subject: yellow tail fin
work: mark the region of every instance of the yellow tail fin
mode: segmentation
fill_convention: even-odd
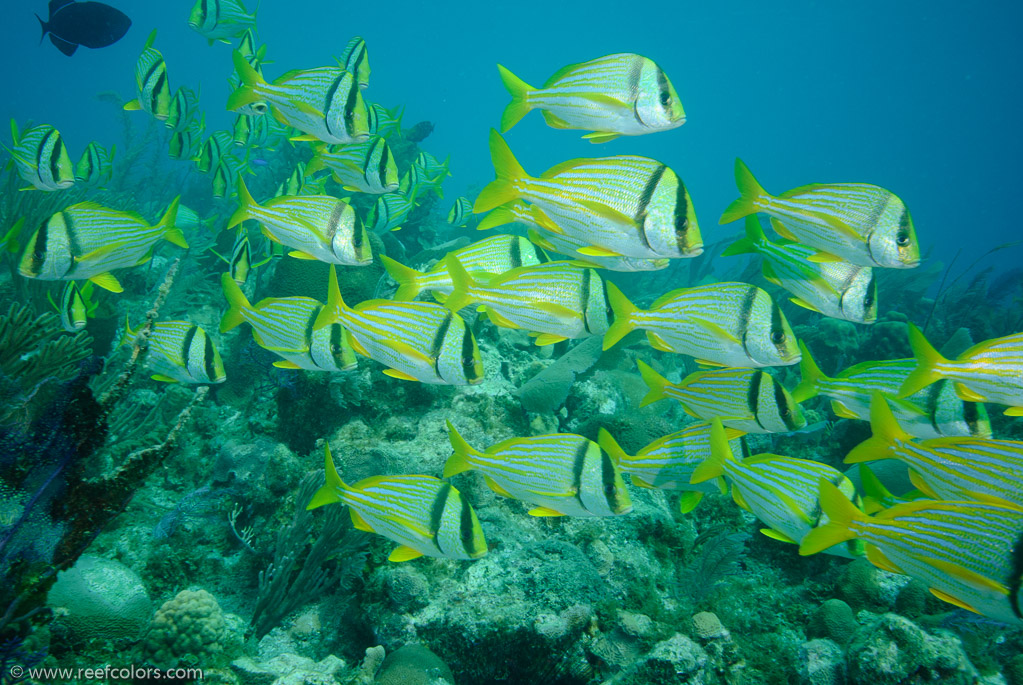
[[[735,160],[735,180],[741,196],[729,205],[719,220],[719,224],[729,223],[757,212],[756,202],[761,198],[770,197],[758,182],[740,158]]]
[[[325,444],[325,484],[318,489],[307,505],[306,510],[314,509],[324,505],[342,501],[339,493],[349,488],[341,478],[334,464],[328,444]]]
[[[640,310],[622,293],[620,289],[611,282],[607,282],[608,302],[613,312],[613,322],[605,333],[602,348],[606,350],[611,348],[636,327],[631,317]]]
[[[241,54],[236,49],[232,56],[233,62],[242,84],[229,97],[227,104],[228,111],[234,111],[244,106],[260,100],[262,96],[256,93],[254,89],[259,86],[265,86],[266,82]]]
[[[819,487],[819,500],[822,510],[830,521],[815,528],[805,535],[800,543],[799,554],[804,556],[814,554],[846,541],[856,538],[857,534],[849,528],[854,521],[860,521],[868,519],[834,484],[822,478]]]
[[[328,282],[328,294],[327,303],[318,315],[316,320],[313,326],[313,330],[319,330],[335,322],[340,322],[345,312],[348,308],[344,302],[340,292],[336,274],[336,269],[335,265],[331,264],[329,269]]]
[[[640,402],[641,407],[666,398],[665,388],[671,385],[669,381],[647,364],[641,360],[637,360],[637,364],[643,380],[647,385],[649,389],[648,393]]]
[[[480,453],[465,441],[452,424],[448,420],[447,425],[449,433],[449,439],[454,451],[445,464],[442,477],[446,479],[466,471],[475,469],[471,462],[471,457]]]
[[[239,206],[237,210],[233,213],[229,220],[226,228],[229,230],[251,218],[250,209],[253,205],[258,206],[248,190],[241,175],[239,174],[237,191]]]
[[[902,385],[898,394],[898,398],[905,398],[917,392],[939,380],[942,376],[934,369],[938,364],[949,363],[930,343],[919,328],[910,323],[908,334],[910,345],[917,362],[917,367],[907,378]]]
[[[757,253],[758,249],[758,245],[767,242],[765,235],[759,220],[755,215],[746,217],[745,230],[745,236],[737,240],[724,250],[720,256],[732,256],[742,254]]]
[[[725,466],[728,461],[735,460],[728,442],[728,435],[720,419],[716,416],[711,423],[710,436],[710,455],[694,469],[690,480],[690,484],[698,484],[722,476],[725,470]]]
[[[481,192],[475,201],[473,209],[473,213],[483,213],[519,198],[519,193],[514,187],[514,182],[520,179],[529,179],[528,175],[515,158],[508,145],[497,131],[491,129],[489,143],[493,165],[495,169],[496,179],[487,185]]]
[[[392,299],[402,301],[411,301],[418,295],[421,290],[419,279],[423,274],[384,255],[380,255],[381,262],[389,275],[399,286]]]
[[[609,456],[614,464],[619,467],[633,459],[630,455],[624,451],[610,433],[603,427],[599,429],[598,438],[598,444]]]
[[[533,108],[528,101],[529,92],[535,89],[516,76],[506,68],[498,64],[499,73],[503,83],[511,95],[512,100],[506,107],[502,115],[500,124],[502,133],[507,132]]]
[[[870,407],[870,418],[872,437],[861,443],[851,450],[845,458],[844,463],[852,464],[889,458],[893,457],[890,449],[897,440],[906,441],[911,440],[911,436],[900,427],[886,400],[880,392],[875,391],[872,395]]]
[[[244,322],[244,316],[243,311],[252,307],[240,287],[234,280],[229,273],[225,272],[221,277],[222,290],[228,302],[229,307],[222,317],[219,328],[221,333],[227,332]]]
[[[453,254],[448,254],[445,263],[452,280],[453,291],[444,302],[444,306],[452,311],[456,312],[469,305],[474,301],[472,291],[479,285],[469,274]]]
[[[517,222],[518,218],[515,214],[512,208],[514,203],[503,205],[495,208],[477,224],[477,230],[488,230],[500,226]]]
[[[823,373],[812,357],[803,341],[799,341],[798,345],[801,353],[800,366],[801,381],[792,392],[792,396],[796,403],[801,403],[818,395],[820,382],[830,380]]]

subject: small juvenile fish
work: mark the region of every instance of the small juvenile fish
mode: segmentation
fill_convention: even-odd
[[[254,339],[258,345],[282,357],[283,361],[273,362],[275,367],[289,369],[302,369],[313,371],[338,372],[356,368],[357,360],[346,330],[338,323],[332,323],[320,329],[314,329],[314,324],[326,305],[308,297],[265,298],[252,307],[231,274],[225,273],[221,277],[222,288],[230,306],[220,322],[220,332],[227,332],[244,321],[251,325]],[[337,279],[332,266],[330,279]]]
[[[476,282],[487,282],[491,276],[498,276],[519,267],[541,264],[549,261],[548,257],[525,238],[513,235],[498,235],[471,244],[449,253]],[[430,291],[435,295],[449,296],[454,287],[446,259],[442,259],[426,272],[420,272],[403,265],[388,257],[381,255],[383,266],[399,286],[393,300],[413,300],[421,291]]]
[[[381,535],[399,544],[388,557],[388,561],[401,562],[425,556],[463,560],[480,558],[487,553],[488,547],[477,516],[468,501],[450,484],[432,476],[420,475],[374,476],[349,486],[342,481],[333,462],[328,444],[325,448],[326,482],[315,494],[306,509],[312,509],[331,503],[345,503],[349,508],[353,525],[356,529]]]
[[[196,160],[198,170],[203,173],[208,173],[217,167],[231,146],[232,142],[231,136],[225,131],[216,131],[203,142],[199,156]]]
[[[501,118],[501,132],[507,132],[532,109],[540,109],[548,125],[552,128],[590,130],[594,131],[583,137],[594,143],[603,143],[624,135],[640,135],[677,128],[686,122],[686,116],[675,90],[665,73],[650,59],[632,53],[619,53],[564,67],[551,76],[540,89],[530,86],[502,66],[498,67],[502,80],[512,97]]]
[[[236,185],[239,177],[238,171],[235,167],[232,162],[228,161],[229,158],[225,157],[220,159],[212,171],[212,196],[215,198],[223,198],[227,196],[230,189]]]
[[[419,302],[398,302],[380,299],[361,302],[353,309],[343,302],[336,279],[330,278],[327,305],[314,324],[314,331],[334,322],[342,323],[350,334],[351,343],[355,351],[388,367],[383,373],[394,378],[432,384],[469,385],[481,383],[484,378],[484,368],[476,339],[461,317],[438,304]]]
[[[221,357],[212,340],[202,328],[187,321],[162,321],[153,323],[147,342],[145,356],[147,366],[156,373],[151,377],[158,381],[189,384],[218,384],[227,380]],[[131,344],[138,335],[138,331],[132,331],[128,322],[122,344]]]
[[[572,434],[554,434],[509,439],[490,446],[484,451],[476,450],[462,438],[452,424],[448,422],[449,437],[454,451],[445,464],[443,477],[447,479],[466,471],[479,470],[488,486],[499,495],[520,500],[534,506],[528,513],[533,516],[618,516],[631,512],[633,507],[621,476],[611,459],[597,444],[581,436]]]
[[[398,189],[405,193],[409,193],[414,188],[417,195],[433,192],[439,198],[443,199],[443,193],[442,188],[443,178],[442,174],[431,175],[415,160],[402,180]]]
[[[156,37],[156,29],[150,35],[138,60],[135,73],[138,98],[123,105],[125,110],[134,111],[143,110],[162,122],[166,121],[170,113],[172,94],[162,53],[153,47]]]
[[[75,168],[75,181],[90,186],[100,186],[111,179],[113,172],[113,158],[116,151],[116,146],[111,146],[110,152],[94,141],[88,144]]]
[[[165,126],[172,131],[181,131],[190,127],[198,116],[199,96],[195,91],[183,86],[177,89],[172,98]]]
[[[400,133],[401,129],[401,121],[403,114],[403,108],[396,107],[393,112],[378,104],[368,105],[368,121],[369,133],[385,137],[393,133]]]
[[[874,185],[858,183],[830,184],[813,184],[799,187],[777,196],[769,195],[760,185],[743,162],[737,158],[735,165],[736,182],[741,196],[726,209],[718,223],[725,224],[758,212],[764,212],[782,222],[775,225],[783,237],[817,249],[821,252],[813,258],[822,261],[833,261],[838,258],[860,266],[896,268],[915,268],[920,263],[920,248],[910,214],[901,200],[888,190]]]
[[[455,312],[473,303],[484,306],[488,317],[496,326],[507,328],[522,328],[536,336],[536,345],[544,346],[565,340],[604,334],[610,324],[610,310],[605,283],[594,269],[578,267],[568,262],[552,262],[520,267],[490,278],[484,283],[477,282],[454,257],[448,256],[446,260],[453,290],[444,305]]]
[[[290,175],[278,187],[275,193],[275,197],[316,194],[315,192],[318,188],[317,184],[308,181],[306,175],[306,164],[303,162],[298,162]]]
[[[200,125],[191,127],[181,131],[174,132],[171,136],[169,143],[169,158],[177,160],[186,160],[191,161],[197,159],[201,153],[204,143],[202,137],[204,128]]]
[[[468,198],[461,196],[456,199],[447,217],[447,222],[455,227],[462,227],[467,224],[472,215],[472,203]]]
[[[22,179],[31,184],[34,188],[45,191],[53,191],[66,189],[74,185],[75,179],[74,169],[59,131],[50,125],[40,125],[28,128],[20,136],[16,122],[12,117],[11,128],[13,147],[9,149],[13,163]]]
[[[313,157],[307,164],[305,172],[311,175],[324,168],[330,169],[336,182],[347,191],[374,194],[393,193],[399,186],[397,166],[391,149],[383,138],[375,136],[362,143],[353,143],[332,148],[326,145],[317,147]]]
[[[236,37],[255,27],[256,21],[256,12],[248,13],[240,0],[197,0],[190,13],[188,24],[191,28],[207,39],[210,45],[217,41],[229,43],[227,39]]]
[[[367,46],[365,40],[357,36],[350,39],[337,62],[346,70],[354,74],[360,89],[368,87],[371,70],[369,62]]]
[[[694,470],[711,456],[710,423],[699,423],[653,441],[634,455],[630,455],[623,450],[606,429],[600,428],[598,443],[623,473],[631,475],[633,486],[681,491],[679,503],[681,514],[689,513],[697,506],[706,493],[727,493],[727,487],[723,477],[695,484],[690,483]],[[730,450],[748,457],[746,445],[742,438],[744,432],[729,428],[725,430]]]
[[[679,401],[690,416],[705,421],[720,418],[725,426],[749,433],[787,433],[805,427],[806,420],[800,408],[788,391],[768,374],[760,369],[730,368],[699,371],[688,375],[677,384],[670,382],[641,360],[637,360],[640,374],[650,390],[639,405],[644,406],[669,397]]]
[[[692,482],[698,484],[713,478],[725,477],[732,487],[733,500],[743,509],[750,512],[768,526],[760,531],[771,539],[797,544],[814,528],[829,521],[822,513],[818,498],[820,481],[831,484],[848,497],[855,496],[855,486],[846,476],[831,466],[815,461],[772,454],[758,454],[739,461],[728,445],[725,430],[720,419],[715,418],[711,423],[710,436],[710,456],[693,471]],[[854,545],[837,545],[821,550],[837,556],[849,558],[862,554]]]
[[[150,261],[157,242],[162,239],[187,249],[188,245],[180,229],[174,225],[179,201],[176,197],[162,218],[153,226],[139,214],[107,208],[93,202],[83,202],[70,206],[46,219],[32,235],[28,242],[19,265],[19,271],[24,277],[45,280],[88,280],[103,288],[115,292],[123,292],[119,282],[110,272],[115,269],[132,267]]]
[[[746,237],[738,240],[723,252],[722,257],[746,253],[755,253],[762,258],[762,272],[765,279],[793,294],[792,303],[826,316],[858,323],[873,324],[877,317],[877,283],[872,267],[853,265],[843,261],[816,263],[809,259],[816,253],[815,249],[798,243],[776,244],[767,239],[756,216],[748,216],[746,220]],[[771,222],[777,232],[785,232],[773,216]]]
[[[63,329],[67,332],[73,333],[85,328],[89,314],[89,310],[86,300],[86,296],[78,287],[75,281],[68,281],[62,291],[61,300],[59,305],[51,300],[59,315]],[[89,289],[89,293],[91,293],[92,284],[87,282],[84,287]]]
[[[396,231],[401,229],[401,225],[416,206],[415,200],[416,194],[407,195],[402,192],[392,192],[379,196],[367,214],[366,222],[372,232],[381,235],[389,231]]]
[[[917,489],[933,499],[957,501],[971,499],[982,501],[1001,501],[1023,506],[1023,442],[966,437],[935,438],[914,442],[912,436],[900,428],[885,398],[875,391],[870,407],[872,437],[852,449],[845,458],[845,463],[851,464],[882,459],[898,459],[909,467],[910,480]]]
[[[663,295],[652,303],[649,309],[643,310],[634,306],[614,284],[608,284],[608,299],[614,313],[613,322],[605,335],[603,349],[609,349],[631,331],[637,329],[646,330],[650,344],[656,349],[694,357],[706,365],[744,367],[783,366],[797,363],[801,359],[797,341],[785,316],[767,292],[750,284],[738,282],[723,282],[710,285],[676,289]]]
[[[925,439],[960,436],[991,438],[992,431],[988,414],[983,404],[964,401],[957,396],[954,381],[943,379],[904,399],[896,399],[903,384],[917,366],[916,359],[906,359],[864,362],[848,368],[831,378],[823,374],[804,345],[800,343],[801,354],[800,369],[802,380],[792,393],[798,402],[803,402],[820,394],[830,398],[833,411],[841,418],[869,421],[872,392],[881,392],[890,404],[901,429],[916,437]]]
[[[270,261],[272,257],[268,256],[258,263],[252,263],[252,251],[246,231],[240,231],[229,257],[224,256],[211,249],[213,253],[228,265],[228,274],[235,283],[240,286],[244,284],[252,270]]]
[[[967,501],[944,501],[920,500],[896,505],[873,516],[864,515],[839,489],[827,482],[821,482],[819,502],[830,521],[807,534],[800,546],[800,555],[810,555],[846,540],[859,539],[865,542],[867,560],[882,570],[912,576],[929,586],[932,594],[953,605],[1013,625],[1023,624],[1023,600],[1019,579],[1019,560],[1023,554],[1023,509],[1015,505]]]
[[[372,263],[373,255],[366,228],[353,208],[342,200],[331,196],[284,196],[273,198],[261,205],[254,200],[246,187],[243,179],[238,178],[238,196],[240,205],[228,222],[227,228],[231,229],[248,219],[259,221],[264,232],[272,241],[294,249],[289,255],[296,258],[317,260],[329,263],[363,266]]]
[[[969,402],[991,402],[1010,406],[1004,413],[1009,416],[1023,416],[1023,332],[978,343],[965,351],[954,360],[945,359],[927,340],[921,331],[911,323],[909,329],[909,341],[918,365],[903,384],[899,392],[899,397],[907,397],[943,378],[953,381],[959,397]]]
[[[548,170],[538,177],[530,177],[515,158],[507,144],[495,130],[490,132],[490,150],[496,178],[481,191],[474,204],[474,213],[483,213],[517,200],[523,200],[540,208],[551,221],[550,225],[540,224],[544,229],[555,233],[559,231],[592,245],[579,253],[597,256],[625,256],[651,259],[695,257],[703,252],[703,242],[690,196],[680,177],[663,163],[645,157],[629,156],[569,160]]]

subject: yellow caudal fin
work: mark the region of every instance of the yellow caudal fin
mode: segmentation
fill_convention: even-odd
[[[348,308],[341,295],[337,279],[335,265],[331,264],[329,269],[328,280],[328,295],[327,302],[316,318],[313,327],[314,331],[319,330],[335,322],[339,322]]]
[[[649,392],[640,402],[641,407],[666,398],[665,390],[671,383],[664,377],[647,364],[641,360],[637,360],[637,364],[643,380],[649,388]]]
[[[528,99],[529,93],[535,89],[523,81],[499,63],[498,68],[501,79],[513,99],[506,107],[502,115],[500,125],[502,134],[507,132],[532,109]]]
[[[473,457],[479,454],[479,451],[472,447],[457,431],[449,420],[447,423],[449,434],[449,439],[454,451],[445,464],[442,477],[446,479],[456,475],[475,468],[471,461]]]
[[[380,255],[381,262],[389,275],[399,286],[393,297],[394,300],[405,301],[412,301],[421,291],[419,280],[423,274],[384,255]]]
[[[251,218],[250,210],[252,206],[258,206],[251,194],[248,190],[241,175],[238,176],[237,197],[239,203],[239,207],[232,215],[229,220],[226,228],[229,230]]]
[[[325,484],[318,489],[306,506],[307,511],[324,505],[342,501],[340,493],[348,488],[341,478],[334,464],[328,444],[325,443]]]
[[[621,291],[618,287],[611,282],[607,282],[608,302],[613,312],[613,322],[605,333],[602,346],[604,350],[610,349],[635,328],[632,318],[639,310]]]
[[[805,535],[800,543],[799,554],[804,556],[818,553],[833,546],[858,537],[850,528],[854,521],[860,521],[868,519],[837,487],[827,480],[822,478],[819,487],[819,500],[822,510],[830,521],[815,528]]]
[[[716,416],[711,422],[710,437],[710,455],[694,469],[690,480],[690,484],[698,484],[722,476],[724,472],[726,463],[734,458],[729,445],[726,431],[720,419]]]
[[[886,400],[880,392],[876,391],[872,393],[870,408],[870,417],[872,437],[861,443],[851,450],[843,462],[850,464],[871,461],[893,457],[891,450],[897,440],[908,441],[912,438],[899,425]]]
[[[598,444],[609,456],[616,466],[620,467],[634,458],[624,451],[610,433],[603,427],[599,429],[598,438]]]
[[[517,222],[518,218],[514,213],[513,208],[516,203],[510,203],[495,208],[477,224],[477,230],[488,230],[500,226]]]
[[[256,87],[265,86],[266,82],[241,54],[236,50],[232,54],[233,63],[242,84],[228,97],[227,110],[233,111],[259,100],[263,97],[254,91]]]
[[[252,307],[241,289],[229,273],[225,272],[221,277],[222,290],[228,302],[229,307],[222,317],[219,328],[221,333],[227,332],[244,322],[244,316],[243,311]]]
[[[515,181],[529,178],[525,171],[515,158],[508,145],[497,131],[491,129],[489,141],[492,162],[495,169],[496,179],[487,185],[476,198],[473,209],[473,213],[483,213],[512,201],[519,199],[519,193],[514,186]]]
[[[444,261],[452,280],[453,290],[443,304],[452,311],[456,312],[471,304],[474,300],[472,290],[479,285],[469,274],[453,254],[449,254]]]
[[[796,403],[801,403],[818,395],[820,383],[829,380],[823,373],[812,357],[803,341],[799,341],[798,345],[801,353],[801,357],[799,365],[801,377],[801,381],[792,392],[792,396]]]
[[[755,213],[758,211],[756,204],[759,199],[766,197],[770,197],[764,190],[741,159],[737,158],[735,162],[735,180],[741,196],[729,205],[719,220],[719,224],[726,224]]]
[[[898,394],[898,398],[905,398],[917,392],[939,380],[942,376],[935,369],[936,365],[949,362],[931,344],[920,330],[913,324],[909,324],[909,342],[914,355],[917,361],[917,367],[907,378],[902,385]]]
[[[173,244],[183,248],[188,249],[189,246],[182,231],[175,226],[181,196],[177,196],[171,203],[163,216],[156,225],[157,228],[166,229],[162,237]]]
[[[863,493],[863,503],[864,511],[869,514],[883,509],[886,502],[892,501],[894,497],[890,491],[886,488],[877,476],[865,463],[861,463],[859,467],[859,474],[862,493]]]
[[[768,242],[759,220],[756,215],[746,216],[745,229],[745,236],[737,240],[728,247],[722,252],[722,256],[729,256],[752,253],[757,253],[759,245]]]

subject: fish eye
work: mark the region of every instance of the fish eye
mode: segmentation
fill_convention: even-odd
[[[264,103],[256,103],[253,107],[254,111],[261,114],[265,113],[267,110],[267,105]]]
[[[604,490],[605,495],[610,498],[616,494],[617,489],[614,483],[609,483],[605,485]]]
[[[908,232],[903,230],[899,230],[896,235],[896,242],[899,247],[905,247],[909,245],[910,241],[910,237]]]
[[[771,340],[775,345],[779,345],[783,343],[786,339],[786,335],[781,329],[772,331],[771,336]]]
[[[667,91],[662,91],[660,94],[660,103],[665,106],[669,105],[672,99],[670,95]]]

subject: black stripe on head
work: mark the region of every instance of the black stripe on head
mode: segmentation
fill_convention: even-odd
[[[794,407],[792,398],[785,390],[784,386],[777,382],[772,381],[774,386],[774,397],[776,406],[778,407],[783,421],[785,425],[791,432],[798,428],[794,419]]]
[[[511,268],[516,268],[523,265],[521,249],[521,237],[515,236],[511,242],[509,257]]]
[[[648,207],[654,193],[664,174],[667,167],[660,163],[648,179],[640,196],[637,213],[634,215],[634,219],[643,232]],[[644,235],[644,240],[649,248],[649,243]]]
[[[948,383],[953,382],[948,379],[940,379],[939,381],[930,386],[926,390],[925,405],[925,409],[931,425],[938,434],[942,434],[938,426],[938,419],[937,415],[938,405],[938,400],[942,390]],[[961,402],[964,406],[969,403]]]
[[[365,230],[364,224],[358,212],[353,210],[353,235],[352,239],[354,248],[358,253],[364,244]]]
[[[1021,595],[1021,586],[1023,586],[1023,533],[1016,539],[1011,551],[1011,570],[1008,583],[1010,604],[1013,611],[1017,618],[1023,619],[1023,595]]]
[[[758,424],[763,428],[763,426],[760,422],[759,413],[759,397],[760,387],[765,374],[761,370],[756,370],[750,380],[750,384],[747,391],[747,405],[752,412]]]
[[[329,352],[336,368],[342,368],[336,362],[341,359],[344,346],[344,329],[341,324],[337,323],[330,324],[329,346]]]
[[[48,239],[50,217],[41,223],[35,237],[35,240],[30,248],[31,260],[29,267],[29,271],[32,276],[36,276],[41,272],[46,260],[46,247]]]
[[[684,253],[691,248],[688,235],[689,230],[688,215],[688,198],[685,186],[681,178],[676,174],[677,187],[674,208],[674,223],[676,244],[680,253]]]
[[[738,437],[740,442],[742,459],[744,460],[750,457],[751,453],[748,442],[745,435]]]
[[[202,20],[205,25],[206,20],[208,16],[208,0],[201,0],[201,8]]]
[[[194,339],[199,329],[197,325],[192,325],[183,338],[180,353],[180,358],[187,366],[190,356],[189,352]]]
[[[438,377],[441,377],[439,365],[440,357],[443,347],[445,338],[451,326],[454,314],[449,310],[438,328],[431,344],[430,354],[434,360],[434,370]]]
[[[161,72],[151,92],[151,98],[150,109],[155,112],[158,102],[157,102],[161,94],[166,87],[167,83],[167,78],[166,71],[164,68]]]
[[[51,176],[54,180],[60,180],[60,170],[59,166],[61,153],[64,149],[62,138],[57,134],[50,154],[49,165]]]
[[[204,349],[203,367],[207,378],[211,381],[217,381],[217,373],[215,365],[215,352],[212,340],[209,335],[204,335],[205,344]]]
[[[980,419],[978,404],[974,402],[963,402],[963,413],[964,419],[967,424],[969,431],[971,435],[977,435],[979,428],[978,426]]]
[[[581,507],[585,510],[585,505],[582,499],[582,478],[585,466],[586,456],[588,452],[590,444],[588,440],[582,439],[576,451],[573,462],[572,469],[572,486],[575,496]]]
[[[550,261],[550,257],[544,252],[544,250],[534,243],[530,242],[531,249],[532,249],[539,263],[545,263]]]
[[[390,151],[389,147],[383,139],[381,138],[378,143],[381,149],[380,154],[380,160],[378,166],[378,173],[380,181],[380,185],[382,188],[386,187],[387,181],[387,173],[388,163],[390,159]]]
[[[783,314],[778,304],[771,299],[771,317],[770,340],[771,344],[774,345],[780,356],[783,356],[787,339],[787,334],[785,330]]]
[[[863,303],[865,317],[872,310],[874,311],[876,317],[877,299],[877,286],[878,288],[876,271],[871,268],[871,277],[866,290]]]
[[[668,112],[671,96],[669,82],[663,70],[655,66],[655,75],[657,84],[658,96],[658,103],[663,112]]]
[[[375,107],[370,106],[368,109],[368,124],[369,128],[372,133],[377,133],[379,126],[377,111]]]
[[[460,510],[459,520],[460,522],[460,539],[464,550],[468,556],[475,558],[480,556],[487,550],[475,548],[475,538],[472,511],[471,507],[464,497],[459,496]]]
[[[323,107],[324,117],[324,121],[327,131],[332,134],[334,133],[331,129],[330,123],[331,119],[330,115],[332,103],[336,93],[340,86],[342,81],[348,72],[342,71],[334,80],[331,85],[326,94]],[[347,122],[347,101],[344,112],[345,120]]]
[[[326,242],[332,245],[335,237],[339,229],[340,222],[343,216],[346,205],[341,200],[337,200],[327,221],[326,232]],[[353,242],[357,239],[353,235]]]
[[[344,119],[347,132],[350,136],[353,129],[355,114],[355,109],[360,91],[357,77],[352,76],[348,95],[346,99],[344,113]]]
[[[601,458],[602,480],[602,493],[611,510],[614,511],[618,499],[616,491],[616,473],[613,462],[608,454],[602,449],[600,450]]]
[[[737,338],[742,342],[744,351],[748,351],[747,337],[752,319],[753,308],[758,290],[755,286],[747,285],[747,290],[741,302],[739,310],[739,325]],[[780,310],[772,301],[771,326],[772,333],[775,330],[776,316],[780,323]]]
[[[443,515],[448,499],[451,495],[452,487],[450,483],[442,482],[433,502],[431,507],[428,528],[436,543],[436,536],[443,522]]]
[[[40,141],[39,146],[35,154],[37,171],[36,172],[37,177],[41,178],[39,171],[44,167],[50,170],[52,176],[53,164],[53,150],[57,148],[54,145],[49,154],[49,159],[44,159],[43,156],[46,155],[46,150],[53,137],[57,134],[56,130],[52,128],[45,133]]]
[[[476,370],[474,339],[471,330],[463,324],[463,336],[461,350],[461,361],[463,373],[466,380],[471,382],[477,379]]]
[[[584,328],[588,333],[592,332],[589,327],[588,316],[588,305],[593,274],[591,269],[583,268],[579,290],[580,302],[580,307],[579,311],[581,311]]]

